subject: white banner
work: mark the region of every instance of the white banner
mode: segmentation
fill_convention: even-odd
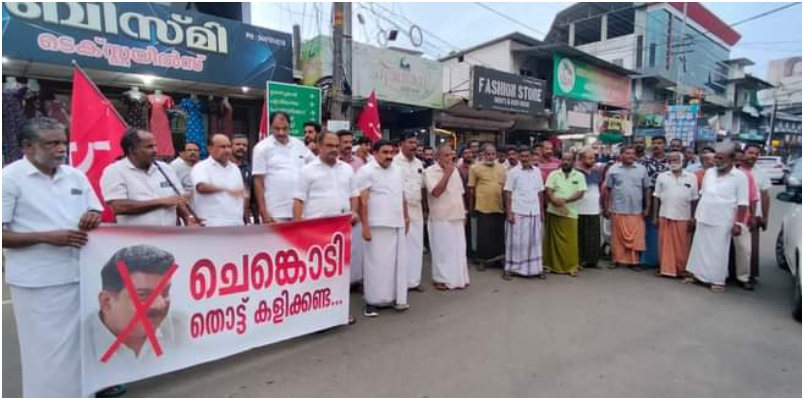
[[[81,249],[81,318],[82,390],[86,396],[106,387],[159,375],[348,322],[351,231],[350,217],[341,216],[295,223],[231,228],[141,227],[102,227],[90,233],[89,243]]]

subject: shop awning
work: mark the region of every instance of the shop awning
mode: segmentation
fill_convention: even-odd
[[[253,99],[265,97],[265,88],[249,88],[244,92],[243,88],[222,85],[165,78],[157,76],[144,76],[139,74],[105,71],[83,68],[97,86],[124,87],[137,86],[145,90],[159,89],[167,92],[194,93],[201,95],[224,95],[236,98],[246,98]],[[6,60],[3,64],[3,75],[17,76],[36,79],[59,81],[72,81],[73,65],[59,65],[19,60]]]
[[[514,125],[516,121],[500,121],[476,118],[455,116],[448,113],[439,113],[434,121],[437,126],[443,127],[474,130],[485,131],[498,131],[511,129]]]

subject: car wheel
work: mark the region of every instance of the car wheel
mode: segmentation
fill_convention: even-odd
[[[778,266],[782,269],[786,271],[790,271],[787,261],[784,254],[784,244],[783,231],[780,230],[779,234],[778,234],[775,246],[775,251],[776,259]]]
[[[792,316],[796,321],[801,322],[802,318],[802,297],[801,280],[799,276],[798,277],[799,272],[797,267],[797,272],[795,276],[793,299],[792,310]],[[798,258],[798,253],[796,257]]]

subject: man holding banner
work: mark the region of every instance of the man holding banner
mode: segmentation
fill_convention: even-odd
[[[295,187],[299,172],[306,163],[314,159],[313,153],[298,139],[289,136],[290,117],[287,113],[279,111],[270,115],[271,134],[256,145],[253,150],[252,169],[254,180],[254,193],[259,209],[261,219],[263,223],[284,222],[290,221],[293,216],[293,191]]]
[[[104,199],[116,214],[118,223],[128,225],[142,225],[175,226],[178,217],[188,226],[198,225],[200,221],[190,213],[181,183],[172,168],[168,165],[156,160],[156,141],[152,133],[135,128],[130,128],[124,133],[121,144],[125,157],[110,165],[105,169],[101,178],[101,188]]]
[[[20,344],[24,397],[81,397],[81,368],[79,318],[79,254],[77,249],[87,244],[87,231],[97,228],[101,221],[102,206],[85,175],[78,170],[65,165],[67,154],[67,139],[65,127],[55,120],[47,118],[35,118],[24,124],[17,136],[26,157],[4,167],[2,180],[3,214],[3,247],[6,251],[6,279],[11,291]]]

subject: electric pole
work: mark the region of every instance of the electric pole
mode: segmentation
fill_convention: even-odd
[[[333,55],[332,78],[332,86],[330,90],[330,119],[343,119],[342,110],[342,99],[344,75],[343,72],[343,43],[344,11],[344,2],[333,2],[332,24],[333,32]]]
[[[344,91],[346,82],[351,82],[351,75],[352,65],[351,58],[352,54],[351,11],[351,3],[337,2],[333,2],[333,52],[332,85],[330,92],[331,101],[330,114],[331,119],[350,119],[350,114],[348,109],[350,104],[350,99],[346,96]]]
[[[683,55],[678,55],[677,73],[676,96],[676,105],[684,105],[683,80],[683,69],[686,63],[686,57]],[[683,17],[680,35],[680,41],[682,49],[686,40],[685,35],[685,30],[687,23],[687,8],[688,2],[683,2]]]

